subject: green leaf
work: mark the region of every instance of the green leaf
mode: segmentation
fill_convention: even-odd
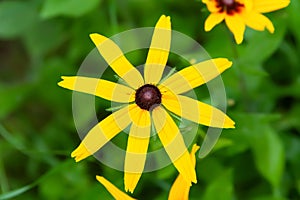
[[[252,199],[255,200],[285,200],[287,199],[283,197],[279,197],[267,196],[261,196],[263,197],[257,197]]]
[[[58,47],[65,40],[67,36],[66,32],[63,28],[63,24],[61,21],[57,20],[48,20],[46,21],[42,21],[38,23],[37,23],[31,28],[30,32],[26,32],[24,35],[24,42],[27,48],[28,53],[30,54],[32,58],[42,56],[52,50]]]
[[[286,18],[285,14],[281,16],[276,16],[273,21],[275,29],[275,32],[272,34],[266,30],[264,31],[258,31],[248,28],[245,33],[245,40],[242,45],[237,46],[237,57],[236,63],[241,71],[241,73],[251,75],[255,78],[265,77],[267,74],[263,68],[263,62],[267,60],[278,48],[281,44],[287,29]],[[247,80],[247,84],[252,83],[252,84],[259,83],[256,81],[251,81]],[[246,79],[251,79],[251,76],[246,77],[245,75]]]
[[[226,57],[230,59],[234,57],[236,45],[233,39],[232,35],[226,26],[222,23],[223,24],[218,25],[212,30],[210,32],[206,33],[207,37],[209,40],[204,42],[203,46],[212,58],[217,57]]]
[[[286,23],[286,18],[283,14],[283,16],[276,16],[276,19],[274,19],[275,32],[272,34],[267,31],[256,31],[251,29],[247,29],[245,36],[245,40],[243,44],[238,46],[238,50],[239,62],[244,65],[250,66],[254,64],[258,67],[260,67],[260,64],[271,56],[277,49],[281,43],[285,34],[287,28]]]
[[[213,180],[215,180],[219,177],[224,173],[225,169],[221,162],[217,157],[212,157],[208,156],[203,159],[198,160],[198,157],[197,159],[198,161],[196,165],[196,172],[198,179],[205,182],[205,183],[209,183]],[[208,173],[203,173],[206,172]]]
[[[10,199],[14,197],[18,196],[24,193],[25,192],[26,192],[36,186],[37,183],[35,182],[32,184],[30,184],[15,190],[11,191],[7,193],[3,194],[0,195],[0,200]]]
[[[223,138],[219,138],[217,142],[212,151],[215,152],[213,151],[217,151],[226,147],[232,147],[234,145],[232,140],[231,139]]]
[[[94,8],[99,4],[100,0],[90,0],[86,1],[76,0],[63,0],[65,1],[57,0],[46,0],[42,8],[41,13],[41,17],[45,18],[49,18],[58,16],[62,15],[64,16],[75,17],[79,17],[85,14],[90,11]]]
[[[0,200],[10,199],[14,197],[16,197],[26,192],[35,187],[40,183],[47,179],[48,177],[52,177],[49,175],[51,175],[57,171],[62,167],[60,166],[66,165],[64,164],[71,161],[66,161],[66,162],[59,165],[47,172],[43,175],[41,176],[33,182],[32,183],[17,189],[11,191],[0,195]]]
[[[227,200],[232,200],[233,198],[233,185],[232,174],[232,170],[228,170],[224,172],[223,171],[222,175],[215,179],[209,184],[205,192],[203,200],[214,200],[218,199]]]
[[[255,159],[255,163],[257,167],[260,172],[274,187],[279,187],[280,183],[283,172],[284,164],[284,155],[283,146],[279,138],[273,130],[268,126],[262,129],[260,133],[258,132],[250,136],[251,141],[252,145],[252,149]]]
[[[256,167],[262,176],[268,180],[275,190],[279,187],[281,181],[284,168],[285,155],[283,145],[279,137],[275,131],[270,124],[278,117],[275,115],[251,114],[238,114],[240,115],[234,116],[235,120],[239,122],[237,129],[235,130],[242,134],[241,137],[245,137],[245,140],[248,142],[253,154]]]
[[[27,1],[4,1],[0,2],[0,38],[12,38],[20,35],[36,21],[37,15],[36,7],[29,2]]]
[[[32,87],[32,86],[24,84],[25,85],[9,86],[11,87],[5,86],[1,86],[0,84],[0,119],[1,119],[7,115],[19,106],[26,97],[27,95],[30,91]]]
[[[291,1],[290,5],[286,9],[289,16],[289,19],[287,20],[289,27],[293,32],[296,37],[299,46],[300,44],[300,29],[299,25],[300,21],[299,14],[300,6],[300,2],[298,1]]]
[[[21,151],[23,151],[25,148],[24,144],[19,140],[18,139],[18,138],[14,136],[8,131],[7,130],[1,123],[0,125],[0,134],[9,144],[13,146],[17,149]]]

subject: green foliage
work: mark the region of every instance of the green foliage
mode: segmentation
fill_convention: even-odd
[[[100,0],[89,0],[84,2],[79,0],[67,0],[63,1],[57,0],[46,0],[43,5],[41,12],[41,17],[44,18],[50,18],[62,15],[62,16],[79,17],[87,13],[93,9],[99,4]]]
[[[269,200],[300,199],[300,89],[300,69],[299,65],[300,53],[300,2],[295,0],[285,9],[268,14],[275,27],[275,33],[271,34],[267,31],[258,32],[247,28],[244,41],[240,46],[234,43],[232,35],[223,22],[208,33],[203,30],[203,23],[208,14],[206,7],[199,1],[167,0],[163,1],[117,0],[90,0],[86,1],[72,0],[7,0],[0,2],[0,173],[0,199],[112,199],[109,193],[95,179],[95,175],[103,175],[123,191],[123,173],[108,167],[92,158],[76,163],[70,157],[70,153],[80,142],[73,120],[72,111],[72,92],[56,86],[62,75],[75,75],[84,59],[95,48],[87,35],[97,32],[108,37],[122,31],[139,27],[153,26],[161,14],[171,15],[172,28],[195,39],[204,47],[211,57],[225,57],[233,61],[233,67],[222,74],[228,102],[227,113],[236,123],[236,129],[224,130],[213,151],[205,158],[197,160],[197,170],[198,183],[191,187],[190,200],[240,199]],[[178,174],[172,165],[158,171],[143,174],[141,179],[133,196],[139,199],[166,199],[172,183]],[[97,114],[100,121],[109,114],[110,103],[95,97]],[[93,125],[90,121],[92,111],[83,106],[78,124],[83,128],[86,124]],[[128,57],[132,63],[142,63],[147,52],[129,52]],[[178,69],[187,63],[171,53],[170,64]],[[205,86],[196,91],[203,102],[209,100],[206,96],[207,92]],[[206,129],[201,125],[196,139],[200,146]],[[119,146],[126,146],[126,133],[114,140]],[[158,138],[152,138],[151,150],[161,147]],[[111,71],[107,71],[106,76],[112,80],[116,80]],[[127,43],[134,44],[136,36],[131,37]],[[183,49],[189,47],[182,44]],[[193,54],[187,56],[193,58]]]
[[[222,175],[215,179],[208,185],[204,195],[203,199],[211,200],[216,199],[220,199],[229,200],[233,199],[233,191],[232,172],[231,170],[227,170],[227,171],[222,172]]]
[[[35,17],[37,13],[36,7],[34,2],[16,1],[1,1],[0,4],[0,37],[5,38],[9,38],[17,36],[19,36],[27,29],[35,23],[36,19]]]
[[[282,176],[284,168],[284,161],[285,159],[284,154],[283,145],[275,130],[271,127],[269,123],[274,121],[274,116],[261,115],[254,114],[248,115],[240,114],[235,117],[236,120],[240,122],[239,127],[248,127],[240,132],[245,138],[248,142],[254,158],[255,164],[258,170],[270,183],[276,190],[280,185],[280,183]]]

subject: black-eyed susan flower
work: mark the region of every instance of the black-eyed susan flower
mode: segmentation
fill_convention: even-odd
[[[170,190],[168,199],[171,200],[188,200],[190,188],[191,186],[191,182],[187,182],[181,174],[180,173],[177,177]],[[196,152],[200,147],[195,144],[194,144],[190,153],[191,160],[194,167],[196,166],[196,159],[195,154]]]
[[[290,2],[290,0],[202,0],[202,2],[206,4],[208,9],[211,13],[205,22],[205,31],[209,31],[216,25],[220,23],[224,20],[230,31],[233,33],[236,43],[240,44],[243,40],[244,33],[246,25],[253,29],[260,31],[267,29],[270,33],[274,33],[274,27],[271,21],[265,16],[260,13],[265,13],[270,12],[286,7]]]
[[[206,61],[192,65],[172,75],[166,79],[162,79],[163,72],[167,63],[171,41],[171,25],[170,18],[163,15],[156,24],[146,62],[144,68],[144,76],[126,59],[121,50],[113,41],[99,34],[91,34],[90,36],[100,53],[117,75],[123,79],[126,85],[121,84],[101,79],[77,76],[69,77],[62,77],[62,81],[57,84],[60,86],[72,90],[94,95],[108,100],[125,104],[122,108],[114,112],[103,120],[90,130],[81,143],[71,154],[77,162],[95,153],[114,137],[128,126],[130,126],[125,159],[124,170],[124,180],[125,190],[133,192],[140,178],[144,168],[149,142],[151,128],[153,124],[160,140],[173,164],[186,181],[196,183],[196,175],[194,167],[179,129],[169,113],[169,112],[197,123],[209,126],[223,128],[234,128],[234,122],[225,114],[221,111],[209,105],[188,97],[182,94],[209,81],[217,76],[233,64],[225,58],[219,58]]]

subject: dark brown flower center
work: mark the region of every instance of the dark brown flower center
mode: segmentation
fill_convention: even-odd
[[[234,0],[216,0],[216,6],[220,9],[219,12],[225,12],[229,15],[233,15],[235,13],[239,13],[244,6],[244,5]]]
[[[156,86],[149,84],[145,84],[147,85],[144,85],[138,89],[137,90],[135,96],[135,102],[141,109],[148,110],[148,111],[161,103],[161,93],[159,90]]]

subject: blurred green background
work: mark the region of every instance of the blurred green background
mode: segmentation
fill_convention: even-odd
[[[266,15],[272,20],[275,26],[275,33],[259,32],[247,29],[244,42],[239,46],[234,43],[232,36],[223,22],[208,33],[203,30],[204,22],[209,13],[203,3],[193,0],[89,0],[85,1],[75,0],[7,0],[0,3],[0,199],[112,199],[108,192],[95,179],[96,174],[104,176],[123,190],[123,173],[107,167],[92,157],[77,164],[70,157],[70,153],[80,142],[73,120],[72,111],[72,93],[57,86],[61,75],[75,75],[83,59],[95,47],[87,36],[95,31],[109,37],[122,31],[134,28],[154,26],[161,14],[171,15],[172,28],[185,34],[198,41],[212,57],[226,57],[234,62],[233,67],[222,74],[228,98],[228,115],[232,117],[236,123],[236,129],[223,131],[221,138],[213,151],[206,158],[197,160],[197,168],[198,184],[191,187],[190,200],[202,199],[207,200],[226,199],[250,199],[261,200],[300,199],[300,69],[299,65],[300,51],[300,0],[293,0],[287,8]],[[139,199],[166,199],[171,185],[177,176],[177,172],[172,165],[162,170],[143,174],[133,196]],[[100,112],[105,116],[110,113],[101,108]],[[135,58],[141,60],[146,58]]]

